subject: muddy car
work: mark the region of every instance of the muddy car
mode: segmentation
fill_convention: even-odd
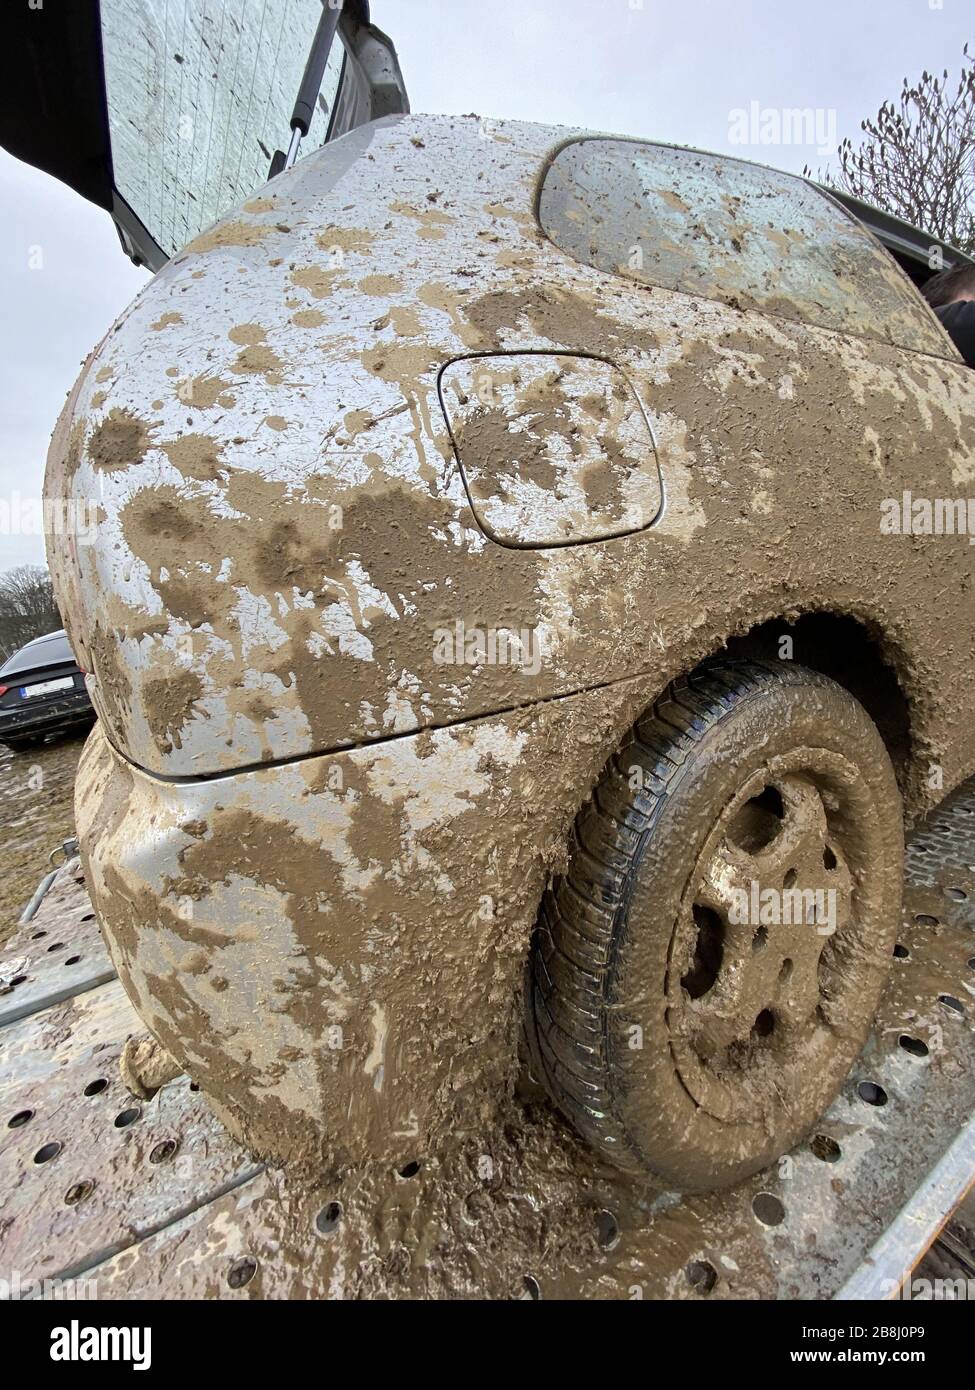
[[[882,992],[899,922],[904,826],[975,771],[971,549],[944,525],[973,479],[975,384],[917,289],[933,261],[959,259],[932,239],[786,173],[695,150],[513,122],[409,115],[391,47],[355,4],[328,38],[328,127],[277,175],[226,191],[195,166],[129,157],[151,121],[118,122],[117,46],[104,43],[116,219],[128,249],[159,271],[86,362],[51,442],[46,491],[68,513],[98,503],[100,520],[92,542],[51,544],[57,594],[101,719],[84,753],[75,803],[89,886],[120,976],[147,1026],[204,1090],[231,1128],[264,1154],[389,1162],[481,1128],[526,1066],[586,1142],[618,1167],[673,1188],[718,1187],[766,1165],[807,1133],[856,1059]],[[200,24],[181,47],[180,73],[203,72]],[[161,59],[155,101],[177,77]]]

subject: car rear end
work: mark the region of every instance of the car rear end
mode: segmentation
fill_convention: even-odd
[[[46,733],[90,722],[94,716],[83,673],[75,661],[66,634],[62,631],[35,639],[11,657],[0,670],[0,741],[15,747],[28,741],[39,741]]]

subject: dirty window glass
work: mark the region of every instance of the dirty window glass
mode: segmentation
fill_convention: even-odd
[[[322,0],[101,0],[105,78],[116,188],[168,256],[266,182],[275,149],[287,150],[292,111],[322,8]],[[338,35],[333,41],[309,135],[301,143],[300,156],[306,156],[325,141],[344,60],[344,48]]]
[[[545,232],[559,248],[583,263],[645,283],[701,296],[943,356],[946,349],[919,298],[893,260],[851,216],[804,180],[764,167],[701,152],[642,142],[598,139],[575,142],[560,150],[546,173],[539,200],[539,218]]]

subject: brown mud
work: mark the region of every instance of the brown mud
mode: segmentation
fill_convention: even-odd
[[[49,853],[74,835],[74,784],[76,771],[88,729],[79,732],[51,736],[41,747],[17,753],[0,745],[0,842],[3,848],[3,872],[0,876],[0,945],[7,939],[41,879],[50,869]]]

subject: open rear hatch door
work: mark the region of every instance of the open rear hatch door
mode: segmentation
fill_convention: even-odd
[[[51,2],[35,8],[25,2],[5,6],[0,23],[4,100],[0,121],[0,142],[11,154],[53,175],[113,215],[125,252],[137,263],[157,271],[179,248],[301,156],[367,122],[410,109],[395,51],[389,39],[370,24],[367,0],[222,0],[94,0],[81,4]]]

